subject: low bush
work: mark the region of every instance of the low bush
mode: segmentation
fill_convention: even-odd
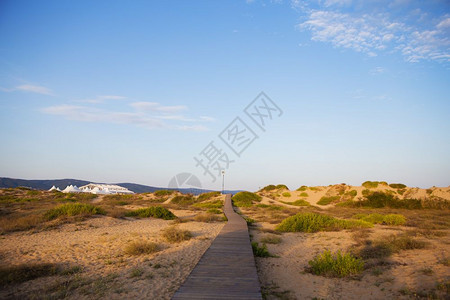
[[[291,193],[289,192],[283,192],[282,195],[284,197],[291,197]]]
[[[215,208],[212,208],[207,210],[208,213],[216,214],[220,214],[223,212],[219,209]]]
[[[373,224],[360,220],[349,220],[337,219],[333,217],[325,215],[314,213],[299,213],[295,215],[287,218],[282,221],[276,228],[276,230],[284,232],[308,232],[329,231],[345,229],[362,228],[368,228],[373,226]]]
[[[171,201],[171,203],[176,204],[182,206],[188,206],[193,204],[197,202],[193,195],[187,194],[189,195],[179,195],[174,197]]]
[[[357,196],[357,191],[355,190],[351,190],[347,192],[343,195],[351,197],[353,198]]]
[[[327,205],[331,203],[339,200],[340,198],[340,196],[332,196],[326,197],[328,196],[323,196],[317,203],[317,204],[322,205]]]
[[[296,206],[310,206],[310,203],[307,201],[303,199],[298,199],[300,200],[297,200],[293,202],[289,202],[281,201],[283,203]]]
[[[383,215],[375,213],[371,214],[358,214],[353,216],[353,218],[358,219],[375,224],[394,225],[403,225],[406,223],[406,219],[403,215],[397,214],[391,214]]]
[[[204,193],[199,195],[197,200],[198,202],[202,202],[210,199],[221,195],[221,193],[217,191],[213,191],[213,192]]]
[[[176,192],[173,190],[159,190],[152,193],[157,197],[163,197],[172,195],[172,194]]]
[[[302,197],[308,197],[309,196],[308,193],[304,192],[302,192],[302,194],[301,192],[299,196]]]
[[[397,253],[403,250],[421,249],[425,248],[428,244],[427,243],[413,238],[405,234],[391,234],[393,235],[386,236],[368,244],[363,248],[359,251],[358,256],[364,259],[376,258],[380,258],[387,257],[394,253]]]
[[[41,215],[30,214],[32,215],[28,215],[21,217],[4,217],[0,218],[0,234],[17,231],[23,231],[28,230],[34,228],[44,221]]]
[[[366,182],[362,183],[362,186],[369,189],[372,188],[377,188],[379,183],[378,181],[364,181]]]
[[[172,220],[176,218],[176,216],[169,210],[163,207],[159,206],[152,206],[152,207],[137,209],[126,213],[125,216],[130,217],[148,218],[149,217],[160,218],[166,220]]]
[[[223,206],[223,201],[221,200],[214,200],[216,201],[206,202],[196,203],[193,205],[194,207],[203,208],[222,208]]]
[[[188,240],[192,238],[192,234],[190,231],[184,230],[179,229],[175,227],[168,227],[167,229],[163,230],[162,235],[162,237],[166,239],[168,242],[173,243],[177,243]]]
[[[364,268],[364,262],[360,259],[355,257],[349,253],[342,253],[340,250],[335,253],[331,253],[331,251],[325,251],[318,255],[312,260],[308,262],[310,266],[310,272],[316,275],[320,275],[330,277],[345,277],[358,274],[362,272]]]
[[[272,256],[269,252],[266,245],[264,244],[261,245],[263,246],[258,246],[260,245],[256,242],[252,242],[251,245],[252,245],[252,249],[254,254],[254,256],[259,257],[272,257]]]
[[[44,219],[48,220],[52,220],[60,217],[81,216],[86,216],[100,214],[105,214],[105,211],[99,207],[90,204],[76,203],[67,203],[54,208],[47,211],[44,215]]]
[[[244,192],[239,192],[232,197],[232,199],[234,206],[239,207],[251,207],[253,204],[253,202],[259,202],[263,199],[258,195],[254,193],[250,192],[242,191]]]
[[[382,208],[386,207],[393,208],[418,209],[426,208],[425,207],[420,199],[405,199],[401,200],[392,194],[391,193],[377,192],[373,192],[367,195],[366,194],[365,199],[359,201],[355,201],[351,204],[355,207],[359,207]],[[433,201],[428,205],[432,205],[432,203],[438,203]],[[443,206],[447,205],[443,201]]]
[[[389,187],[396,189],[403,189],[407,187],[406,185],[398,183],[393,183],[388,185],[391,186]]]
[[[153,242],[143,241],[134,241],[136,242],[132,242],[125,247],[124,252],[129,255],[134,255],[151,254],[160,251],[160,248],[158,244]]]
[[[308,187],[304,185],[300,187],[296,190],[299,191],[305,191],[309,188]]]

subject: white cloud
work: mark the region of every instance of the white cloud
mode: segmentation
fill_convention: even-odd
[[[436,17],[429,22],[417,21],[419,12],[415,9],[403,15],[406,17],[394,17],[387,10],[380,9],[377,13],[359,8],[365,2],[358,2],[358,12],[352,11],[344,11],[338,6],[347,5],[351,1],[340,0],[319,1],[318,8],[312,9],[306,7],[297,1],[292,1],[292,5],[301,9],[307,19],[298,25],[299,30],[307,30],[311,32],[311,41],[329,43],[335,47],[349,49],[366,54],[371,57],[376,56],[383,51],[397,51],[403,55],[408,62],[417,62],[421,60],[433,60],[450,62],[450,18],[448,14]],[[425,18],[427,14],[419,11],[421,19]],[[398,5],[407,5],[407,1],[399,1]]]
[[[6,88],[0,87],[0,90],[6,92],[22,91],[40,94],[44,95],[48,95],[52,96],[53,94],[53,92],[49,89],[45,87],[37,85],[25,84],[24,85],[20,85],[12,88]]]
[[[178,130],[201,131],[208,130],[204,125],[194,124],[214,120],[210,117],[190,118],[180,115],[171,113],[181,110],[188,109],[184,106],[164,106],[154,102],[137,102],[129,104],[135,111],[129,112],[112,111],[104,108],[100,109],[96,107],[81,105],[59,105],[47,107],[42,109],[43,113],[54,115],[61,116],[69,120],[84,122],[96,122],[134,125],[149,129],[171,129]],[[185,124],[188,121],[189,125]]]
[[[158,103],[152,102],[135,102],[131,104],[131,106],[138,110],[147,111],[170,113],[186,110],[188,108],[185,106],[180,105],[178,106],[163,106]]]
[[[79,100],[76,102],[90,103],[95,104],[99,103],[103,103],[109,100],[123,100],[127,99],[126,97],[114,95],[101,95],[103,96],[98,96],[94,98],[88,99]]]
[[[369,71],[370,74],[373,75],[381,74],[386,72],[386,69],[382,67],[376,67]]]

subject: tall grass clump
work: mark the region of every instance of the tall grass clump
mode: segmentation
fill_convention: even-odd
[[[300,200],[297,200],[293,202],[289,202],[281,201],[283,203],[296,206],[310,206],[311,204],[307,201],[303,199],[298,199]]]
[[[106,212],[102,209],[93,205],[89,204],[77,203],[67,203],[54,208],[47,211],[44,215],[44,219],[49,220],[57,219],[57,218],[62,217],[79,216],[77,215],[86,216],[100,214],[105,214]]]
[[[291,193],[287,192],[283,192],[282,195],[284,197],[291,197]]]
[[[337,219],[333,217],[325,215],[314,213],[299,213],[295,215],[287,218],[282,221],[276,228],[276,230],[284,232],[308,232],[329,231],[345,229],[361,228],[365,228],[372,227],[372,224],[361,220],[347,220]]]
[[[260,202],[262,200],[261,196],[251,192],[244,191],[236,194],[232,197],[232,199],[234,206],[239,207],[250,207],[252,206],[254,201],[256,202]]]
[[[134,255],[151,254],[159,251],[160,249],[158,244],[153,242],[141,241],[134,241],[129,244],[125,247],[124,252],[129,255]]]
[[[308,187],[304,185],[300,187],[296,190],[298,191],[302,191],[302,192],[307,190],[308,188]]]
[[[262,244],[262,246],[258,246],[260,245],[256,242],[252,242],[251,244],[254,255],[254,256],[259,257],[273,257],[268,250],[266,244]]]
[[[215,201],[199,203],[196,203],[192,206],[196,207],[203,208],[222,208],[223,206],[223,201],[221,200],[215,200]]]
[[[180,229],[175,227],[168,227],[167,229],[163,230],[162,235],[162,237],[171,243],[177,243],[188,240],[192,238],[192,233],[189,231]]]
[[[340,196],[332,196],[326,197],[328,196],[323,196],[317,203],[317,204],[322,205],[327,205],[331,203],[339,200],[340,198]]]
[[[310,272],[316,275],[320,275],[330,277],[345,277],[358,274],[362,272],[364,267],[364,262],[360,259],[355,257],[349,253],[342,253],[340,250],[335,253],[331,253],[331,251],[325,251],[318,255],[312,260],[308,262],[310,266]]]
[[[353,216],[353,218],[361,220],[375,224],[392,225],[403,225],[406,223],[406,219],[403,215],[399,214],[390,214],[384,215],[376,213],[372,213],[374,214],[358,214]]]
[[[386,182],[374,181],[364,181],[366,182],[362,183],[362,186],[369,189],[372,188],[377,188],[379,184],[383,185],[387,185],[387,183]]]
[[[56,265],[47,263],[43,263],[41,264],[31,264],[15,266],[6,266],[0,267],[0,287],[9,284],[15,284],[20,283],[42,277],[50,276],[58,274],[58,269]]]
[[[138,209],[125,213],[125,216],[130,217],[146,218],[151,217],[158,218],[166,220],[172,220],[176,218],[176,216],[169,210],[163,207],[159,206],[153,206],[151,207]]]
[[[405,234],[392,234],[379,239],[366,245],[366,246],[359,251],[358,256],[364,259],[379,258],[387,257],[395,253],[405,250],[422,249],[427,247],[428,243],[413,238]]]

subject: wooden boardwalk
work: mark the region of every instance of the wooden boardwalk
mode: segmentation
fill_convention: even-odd
[[[234,212],[231,201],[231,195],[226,195],[224,208],[224,212],[228,219],[228,221],[186,280],[174,295],[172,299],[262,299],[259,281],[257,274],[254,258],[248,232],[248,228],[245,220],[240,216]]]

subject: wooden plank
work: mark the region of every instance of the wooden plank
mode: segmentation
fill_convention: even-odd
[[[186,280],[177,291],[172,298],[173,300],[184,299],[249,299],[262,300],[261,291],[253,254],[249,238],[247,223],[241,216],[234,212],[231,201],[231,195],[227,194],[225,198],[224,208],[224,212],[228,219],[228,221]]]

